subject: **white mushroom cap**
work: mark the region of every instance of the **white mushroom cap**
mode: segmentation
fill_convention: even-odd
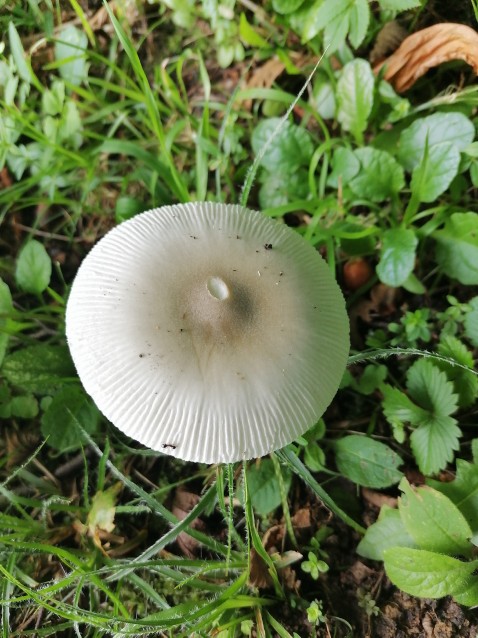
[[[91,251],[81,265],[71,290],[66,313],[66,329],[69,346],[81,381],[104,415],[125,434],[153,449],[187,460],[209,463],[231,462],[260,456],[287,445],[314,424],[324,412],[338,389],[346,364],[349,347],[349,330],[344,300],[330,270],[318,253],[293,230],[259,213],[238,206],[213,203],[193,203],[152,209],[114,228]]]

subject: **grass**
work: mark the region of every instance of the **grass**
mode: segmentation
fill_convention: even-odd
[[[300,47],[301,13],[252,4],[224,5],[214,18],[203,3],[128,6],[97,5],[98,14],[76,0],[65,3],[7,3],[0,26],[10,36],[0,62],[0,223],[2,228],[0,266],[0,568],[1,636],[254,636],[269,637],[379,635],[374,602],[384,609],[392,584],[383,590],[383,558],[396,546],[379,545],[381,555],[360,554],[374,576],[360,596],[352,583],[345,606],[333,590],[355,560],[357,545],[376,514],[356,487],[402,499],[393,524],[414,551],[428,551],[404,513],[404,477],[426,483],[465,536],[476,531],[464,504],[474,497],[460,487],[461,471],[476,472],[476,375],[472,370],[478,345],[476,282],[473,274],[477,206],[476,85],[443,92],[456,78],[456,66],[434,72],[403,97],[354,62],[365,57],[387,16],[374,6],[361,48],[331,44],[324,52],[322,30]],[[324,255],[343,288],[352,320],[353,352],[338,397],[322,420],[300,439],[261,462],[212,467],[188,464],[139,447],[107,424],[80,387],[65,346],[64,308],[77,267],[91,246],[112,226],[147,208],[195,200],[237,202],[289,223]],[[400,16],[414,30],[444,8],[433,0]],[[283,66],[276,81],[260,87],[250,80],[270,61]],[[301,566],[311,552],[330,569],[315,578]],[[358,286],[346,277],[346,264],[371,270]],[[472,585],[467,600],[459,586],[446,592],[467,607],[478,603]],[[30,262],[23,264],[20,249],[32,239],[39,243]],[[441,156],[456,157],[456,166],[442,164],[434,147],[448,143]],[[439,114],[438,137],[426,117]],[[341,83],[342,68],[359,82]],[[444,546],[440,553],[459,556],[454,546]],[[230,46],[240,38],[247,56]],[[403,576],[396,585],[408,592],[410,584]],[[470,258],[468,271],[459,265],[463,254]],[[326,88],[329,107],[316,97]],[[427,134],[409,132],[416,121]],[[456,479],[450,491],[440,478]],[[414,367],[415,356],[423,358],[426,366]],[[424,447],[438,452],[425,458]],[[472,566],[461,556],[463,571]],[[28,275],[19,278],[19,263]],[[408,135],[410,150],[402,152]]]

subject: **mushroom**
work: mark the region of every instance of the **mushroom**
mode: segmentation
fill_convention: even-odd
[[[124,433],[152,449],[189,461],[210,463],[229,462],[261,456],[291,442],[318,421],[336,393],[346,365],[349,346],[349,329],[343,296],[327,264],[303,238],[283,224],[240,206],[214,203],[192,203],[149,210],[110,230],[85,258],[72,285],[66,312],[66,332],[71,353],[82,383],[104,415]]]

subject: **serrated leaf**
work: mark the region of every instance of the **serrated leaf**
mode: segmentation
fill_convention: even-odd
[[[264,516],[268,514],[278,507],[281,503],[281,497],[279,480],[276,474],[273,462],[269,458],[264,458],[257,464],[253,464],[247,468],[247,483],[253,507],[257,513]],[[291,482],[291,473],[287,468],[281,467],[282,475],[284,482],[286,491],[289,490]]]
[[[6,356],[3,363],[2,370],[3,375],[10,384],[27,393],[42,394],[52,394],[67,382],[76,377],[75,369],[67,347],[60,346],[38,345],[20,349]]]
[[[412,272],[415,264],[416,249],[418,241],[412,229],[398,228],[388,230],[383,233],[382,246],[380,260],[376,270],[381,282],[393,287],[399,287],[404,283]]]
[[[372,147],[358,148],[354,153],[360,164],[360,170],[348,183],[355,195],[360,198],[368,199],[375,202],[380,202],[398,193],[403,187],[405,183],[403,168],[398,163],[388,152],[372,148]]]
[[[301,167],[307,166],[313,154],[313,145],[309,133],[304,129],[290,122],[286,122],[274,138],[261,160],[261,165],[272,173],[289,174]],[[270,139],[280,122],[280,118],[269,118],[261,122],[253,131],[251,142],[254,153],[258,155],[266,143]]]
[[[43,245],[39,242],[35,240],[29,240],[20,251],[17,261],[15,275],[18,286],[26,292],[39,295],[48,287],[51,278],[52,266],[51,260]]]
[[[449,482],[443,482],[432,480],[428,481],[429,485],[449,498],[461,512],[469,524],[473,534],[478,533],[478,465],[461,459],[457,459],[456,464],[456,475],[454,480]]]
[[[396,483],[402,478],[402,473],[397,469],[403,462],[399,455],[385,444],[367,437],[358,435],[350,435],[339,439],[334,445],[336,463],[340,472],[352,481],[362,486],[374,488],[384,488]]]
[[[415,543],[405,528],[398,510],[384,505],[381,509],[377,521],[368,528],[364,536],[357,547],[357,553],[362,556],[374,560],[383,560],[383,552],[388,549],[394,547],[415,547]]]
[[[469,304],[471,308],[466,314],[464,318],[464,327],[466,336],[472,344],[473,346],[478,347],[478,297],[475,297],[470,300]]]
[[[399,511],[406,530],[419,548],[447,554],[470,556],[472,547],[470,541],[472,531],[465,518],[452,501],[443,494],[427,486],[413,489],[404,477],[401,482],[399,487],[403,493],[399,500]]]
[[[382,405],[385,416],[394,429],[394,436],[400,442],[404,441],[403,425],[407,423],[416,426],[423,422],[427,415],[426,411],[414,404],[406,394],[399,390],[387,384],[382,384],[381,389],[384,397]]]
[[[410,172],[421,163],[427,145],[430,153],[434,146],[449,142],[461,153],[474,139],[475,131],[473,123],[462,113],[448,112],[450,113],[436,113],[427,117],[418,119],[401,133],[399,145],[399,159],[403,166]]]
[[[362,43],[366,35],[370,19],[370,9],[368,0],[355,0],[350,12],[349,37],[349,41],[354,48],[358,48]]]
[[[457,408],[457,396],[454,392],[454,388],[452,383],[448,381],[446,375],[433,363],[426,359],[418,359],[409,369],[407,376],[407,386],[410,396],[423,408],[433,415],[448,415],[454,412]]]
[[[80,386],[64,387],[54,397],[41,420],[41,431],[44,437],[48,439],[48,445],[61,452],[72,450],[81,446],[84,440],[80,427],[89,434],[95,433],[98,425],[100,416],[97,408]]]
[[[430,416],[429,419],[420,425],[411,435],[410,439],[411,447],[421,472],[426,475],[431,475],[436,473],[445,468],[447,464],[453,460],[454,454],[459,448],[459,438],[461,435],[461,431],[456,425],[456,420],[449,416]]]
[[[456,279],[461,283],[467,285],[478,285],[478,214],[473,212],[453,213],[445,224],[443,229],[435,232],[433,236],[437,243],[436,250],[436,257],[441,271],[450,277]]]
[[[363,140],[363,132],[366,128],[373,104],[374,84],[374,76],[369,63],[361,59],[355,59],[346,64],[342,71],[337,84],[337,101],[338,105],[337,118],[343,129],[352,133],[359,143]]]
[[[401,547],[395,547],[384,551],[384,564],[387,575],[395,586],[414,596],[430,598],[440,598],[447,595],[457,595],[467,591],[471,575],[476,568],[477,561],[463,562],[455,558],[441,554],[424,550]]]
[[[455,176],[457,175],[460,163],[460,153],[454,144],[449,142],[432,145],[422,159],[421,163],[416,166],[413,170],[410,188],[412,192],[420,202],[430,203],[436,200],[436,198],[447,190]]]
[[[452,382],[458,395],[458,405],[461,407],[467,407],[473,404],[478,394],[478,376],[461,368],[444,362],[438,363],[438,367],[446,373],[448,380]],[[438,348],[439,353],[458,362],[463,365],[473,369],[474,366],[473,355],[461,341],[457,337],[450,335],[441,336],[441,338]]]

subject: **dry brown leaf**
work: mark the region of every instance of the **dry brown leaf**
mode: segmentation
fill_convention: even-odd
[[[397,92],[402,92],[408,89],[422,76],[430,69],[450,60],[463,60],[473,68],[474,72],[478,75],[478,33],[466,25],[454,23],[440,23],[419,31],[406,38],[395,52],[381,63],[374,67],[374,72],[378,73],[383,66],[385,66],[384,78],[391,82]]]
[[[190,512],[199,501],[199,495],[192,493],[181,487],[178,487],[175,492],[173,501],[172,512],[179,520],[183,520]],[[188,558],[194,558],[197,552],[199,546],[199,542],[185,532],[180,532],[176,540],[179,547]],[[205,531],[205,525],[200,519],[196,519],[191,523],[190,527],[201,531]]]

